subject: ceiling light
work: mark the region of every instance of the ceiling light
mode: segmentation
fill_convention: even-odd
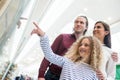
[[[83,9],[85,12],[89,10],[86,8]]]
[[[113,19],[110,17],[108,17],[107,20],[109,20],[109,21]]]

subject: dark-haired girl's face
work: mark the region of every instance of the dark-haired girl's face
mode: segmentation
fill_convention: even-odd
[[[94,36],[101,40],[103,40],[106,34],[106,32],[103,25],[101,24],[103,23],[97,23],[97,25],[96,23],[94,27],[93,34]]]

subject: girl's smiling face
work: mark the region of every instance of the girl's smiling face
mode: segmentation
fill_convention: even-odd
[[[84,61],[85,59],[85,63],[87,59],[88,60],[89,60],[91,50],[90,49],[90,42],[88,38],[84,38],[81,42],[79,48],[79,52],[80,56]],[[88,61],[87,61],[87,62],[88,62]]]

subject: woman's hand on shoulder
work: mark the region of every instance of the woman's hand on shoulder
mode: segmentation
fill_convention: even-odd
[[[103,74],[100,70],[96,70],[96,73],[99,79],[100,80],[105,80],[105,78]]]
[[[115,52],[113,52],[111,56],[113,60],[113,61],[117,62],[118,60],[118,54]]]

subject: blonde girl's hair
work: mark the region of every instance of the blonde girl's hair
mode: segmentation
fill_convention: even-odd
[[[83,39],[87,38],[88,40],[89,38],[90,44],[90,58],[89,63],[86,64],[88,64],[92,67],[93,67],[94,70],[99,69],[100,65],[101,65],[102,53],[100,41],[96,38],[92,36],[85,36],[80,38],[75,42],[74,42],[70,48],[68,50],[65,55],[65,57],[69,58],[71,61],[76,62],[80,62],[81,61],[79,51],[79,47]]]

